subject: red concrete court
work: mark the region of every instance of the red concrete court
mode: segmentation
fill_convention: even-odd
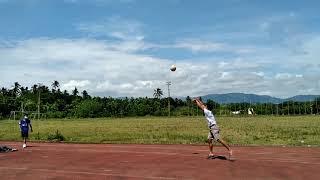
[[[22,151],[21,144],[16,142],[0,142],[0,145],[6,145],[19,149],[19,151],[0,154],[0,179],[36,180],[41,179],[79,179],[83,180],[94,179],[178,179],[186,180],[189,179],[201,180],[214,179],[257,179],[276,180],[295,179],[312,180],[320,179],[320,148],[296,147],[234,147],[234,162],[220,158],[207,160],[207,146],[177,145],[144,145],[98,144],[73,144],[51,143],[29,143],[29,147]],[[223,147],[215,147],[215,151],[217,155],[225,156],[228,154]]]

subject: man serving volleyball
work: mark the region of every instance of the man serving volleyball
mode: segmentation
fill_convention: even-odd
[[[220,130],[217,124],[214,116],[210,110],[208,110],[207,106],[199,99],[197,98],[193,100],[197,105],[197,106],[203,110],[204,114],[208,124],[209,130],[208,136],[209,150],[210,152],[208,158],[209,156],[209,158],[214,156],[213,151],[213,139],[220,143],[228,150],[229,154],[229,159],[230,159],[232,155],[232,151],[230,147],[225,141],[220,138],[219,130],[220,132]]]

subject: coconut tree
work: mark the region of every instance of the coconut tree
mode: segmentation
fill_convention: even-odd
[[[87,99],[91,97],[90,96],[86,90],[83,90],[82,95],[83,99]]]
[[[75,86],[75,88],[72,92],[73,97],[74,96],[77,96],[79,92],[77,88]]]
[[[162,90],[160,88],[156,88],[155,90],[154,88],[154,95],[153,93],[154,98],[160,99],[163,94]]]
[[[56,80],[54,80],[51,86],[52,86],[52,88],[54,91],[58,90],[56,89],[60,87],[60,86],[59,82]]]
[[[17,82],[15,82],[14,85],[14,89],[13,90],[14,94],[16,97],[20,96],[21,90],[21,85]]]
[[[31,89],[32,89],[32,91],[34,94],[38,92],[38,85],[36,84],[34,84]]]

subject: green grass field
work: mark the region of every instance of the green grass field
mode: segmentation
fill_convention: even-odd
[[[205,144],[208,131],[204,117],[174,117],[170,118],[162,117],[141,117],[139,118],[122,118],[84,119],[60,119],[32,120],[34,132],[30,134],[30,139],[34,141],[44,141],[53,140],[58,137],[56,133],[57,129],[64,138],[64,142],[93,143],[130,143],[153,144]],[[313,146],[320,146],[320,120],[319,116],[257,116],[253,117],[216,117],[221,130],[221,137],[229,143],[235,145],[279,145],[302,146],[312,145]],[[4,140],[17,141],[21,140],[19,130],[18,121],[8,120],[2,120],[0,123],[0,140]]]

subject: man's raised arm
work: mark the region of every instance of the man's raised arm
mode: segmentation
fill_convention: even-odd
[[[193,103],[194,101],[197,105],[197,106],[203,110],[207,107],[197,98],[195,98],[194,100],[193,98]]]

